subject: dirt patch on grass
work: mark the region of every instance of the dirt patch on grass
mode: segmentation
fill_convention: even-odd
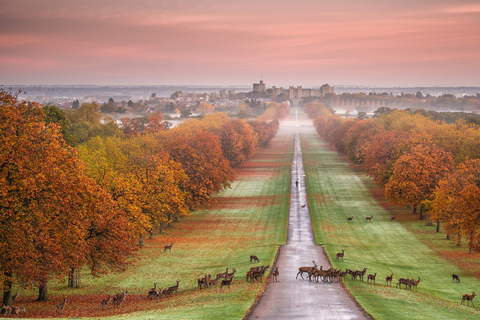
[[[217,204],[214,208],[223,209],[232,209],[253,208],[257,208],[268,207],[281,204],[282,197],[277,195],[268,195],[270,196],[232,197],[221,197],[217,198]]]

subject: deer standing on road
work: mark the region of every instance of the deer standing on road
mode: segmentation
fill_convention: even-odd
[[[272,274],[273,276],[273,280],[274,282],[278,282],[278,278],[279,274],[278,266],[276,267],[275,267]]]

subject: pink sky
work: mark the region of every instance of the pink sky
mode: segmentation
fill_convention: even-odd
[[[262,76],[268,86],[304,85],[309,86],[327,83],[334,85],[405,86],[480,86],[480,2],[476,0],[399,0],[395,1],[379,0],[197,0],[136,0],[0,0],[0,85],[16,84],[179,85],[188,84],[211,85],[250,85]]]

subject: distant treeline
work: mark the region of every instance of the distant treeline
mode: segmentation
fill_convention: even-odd
[[[370,113],[379,108],[384,107],[394,109],[410,109],[413,111],[422,110],[447,111],[480,112],[480,94],[458,98],[451,94],[446,94],[436,97],[429,95],[424,95],[420,92],[413,94],[408,94],[393,95],[386,93],[371,93],[367,94],[363,93],[343,93],[339,95],[332,93],[326,94],[322,99],[312,98],[303,99],[303,104],[315,101],[321,102],[333,109],[342,109],[351,112],[355,111],[360,112]]]

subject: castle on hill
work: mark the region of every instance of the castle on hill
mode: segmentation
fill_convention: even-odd
[[[259,80],[261,82],[253,84],[253,92],[259,94],[263,94],[267,96],[277,96],[283,94],[290,99],[298,99],[306,97],[324,97],[328,93],[334,93],[334,87],[330,86],[327,84],[322,85],[319,89],[302,88],[302,86],[289,86],[288,90],[282,87],[278,88],[274,86],[271,88],[267,89],[265,84],[263,80]]]

